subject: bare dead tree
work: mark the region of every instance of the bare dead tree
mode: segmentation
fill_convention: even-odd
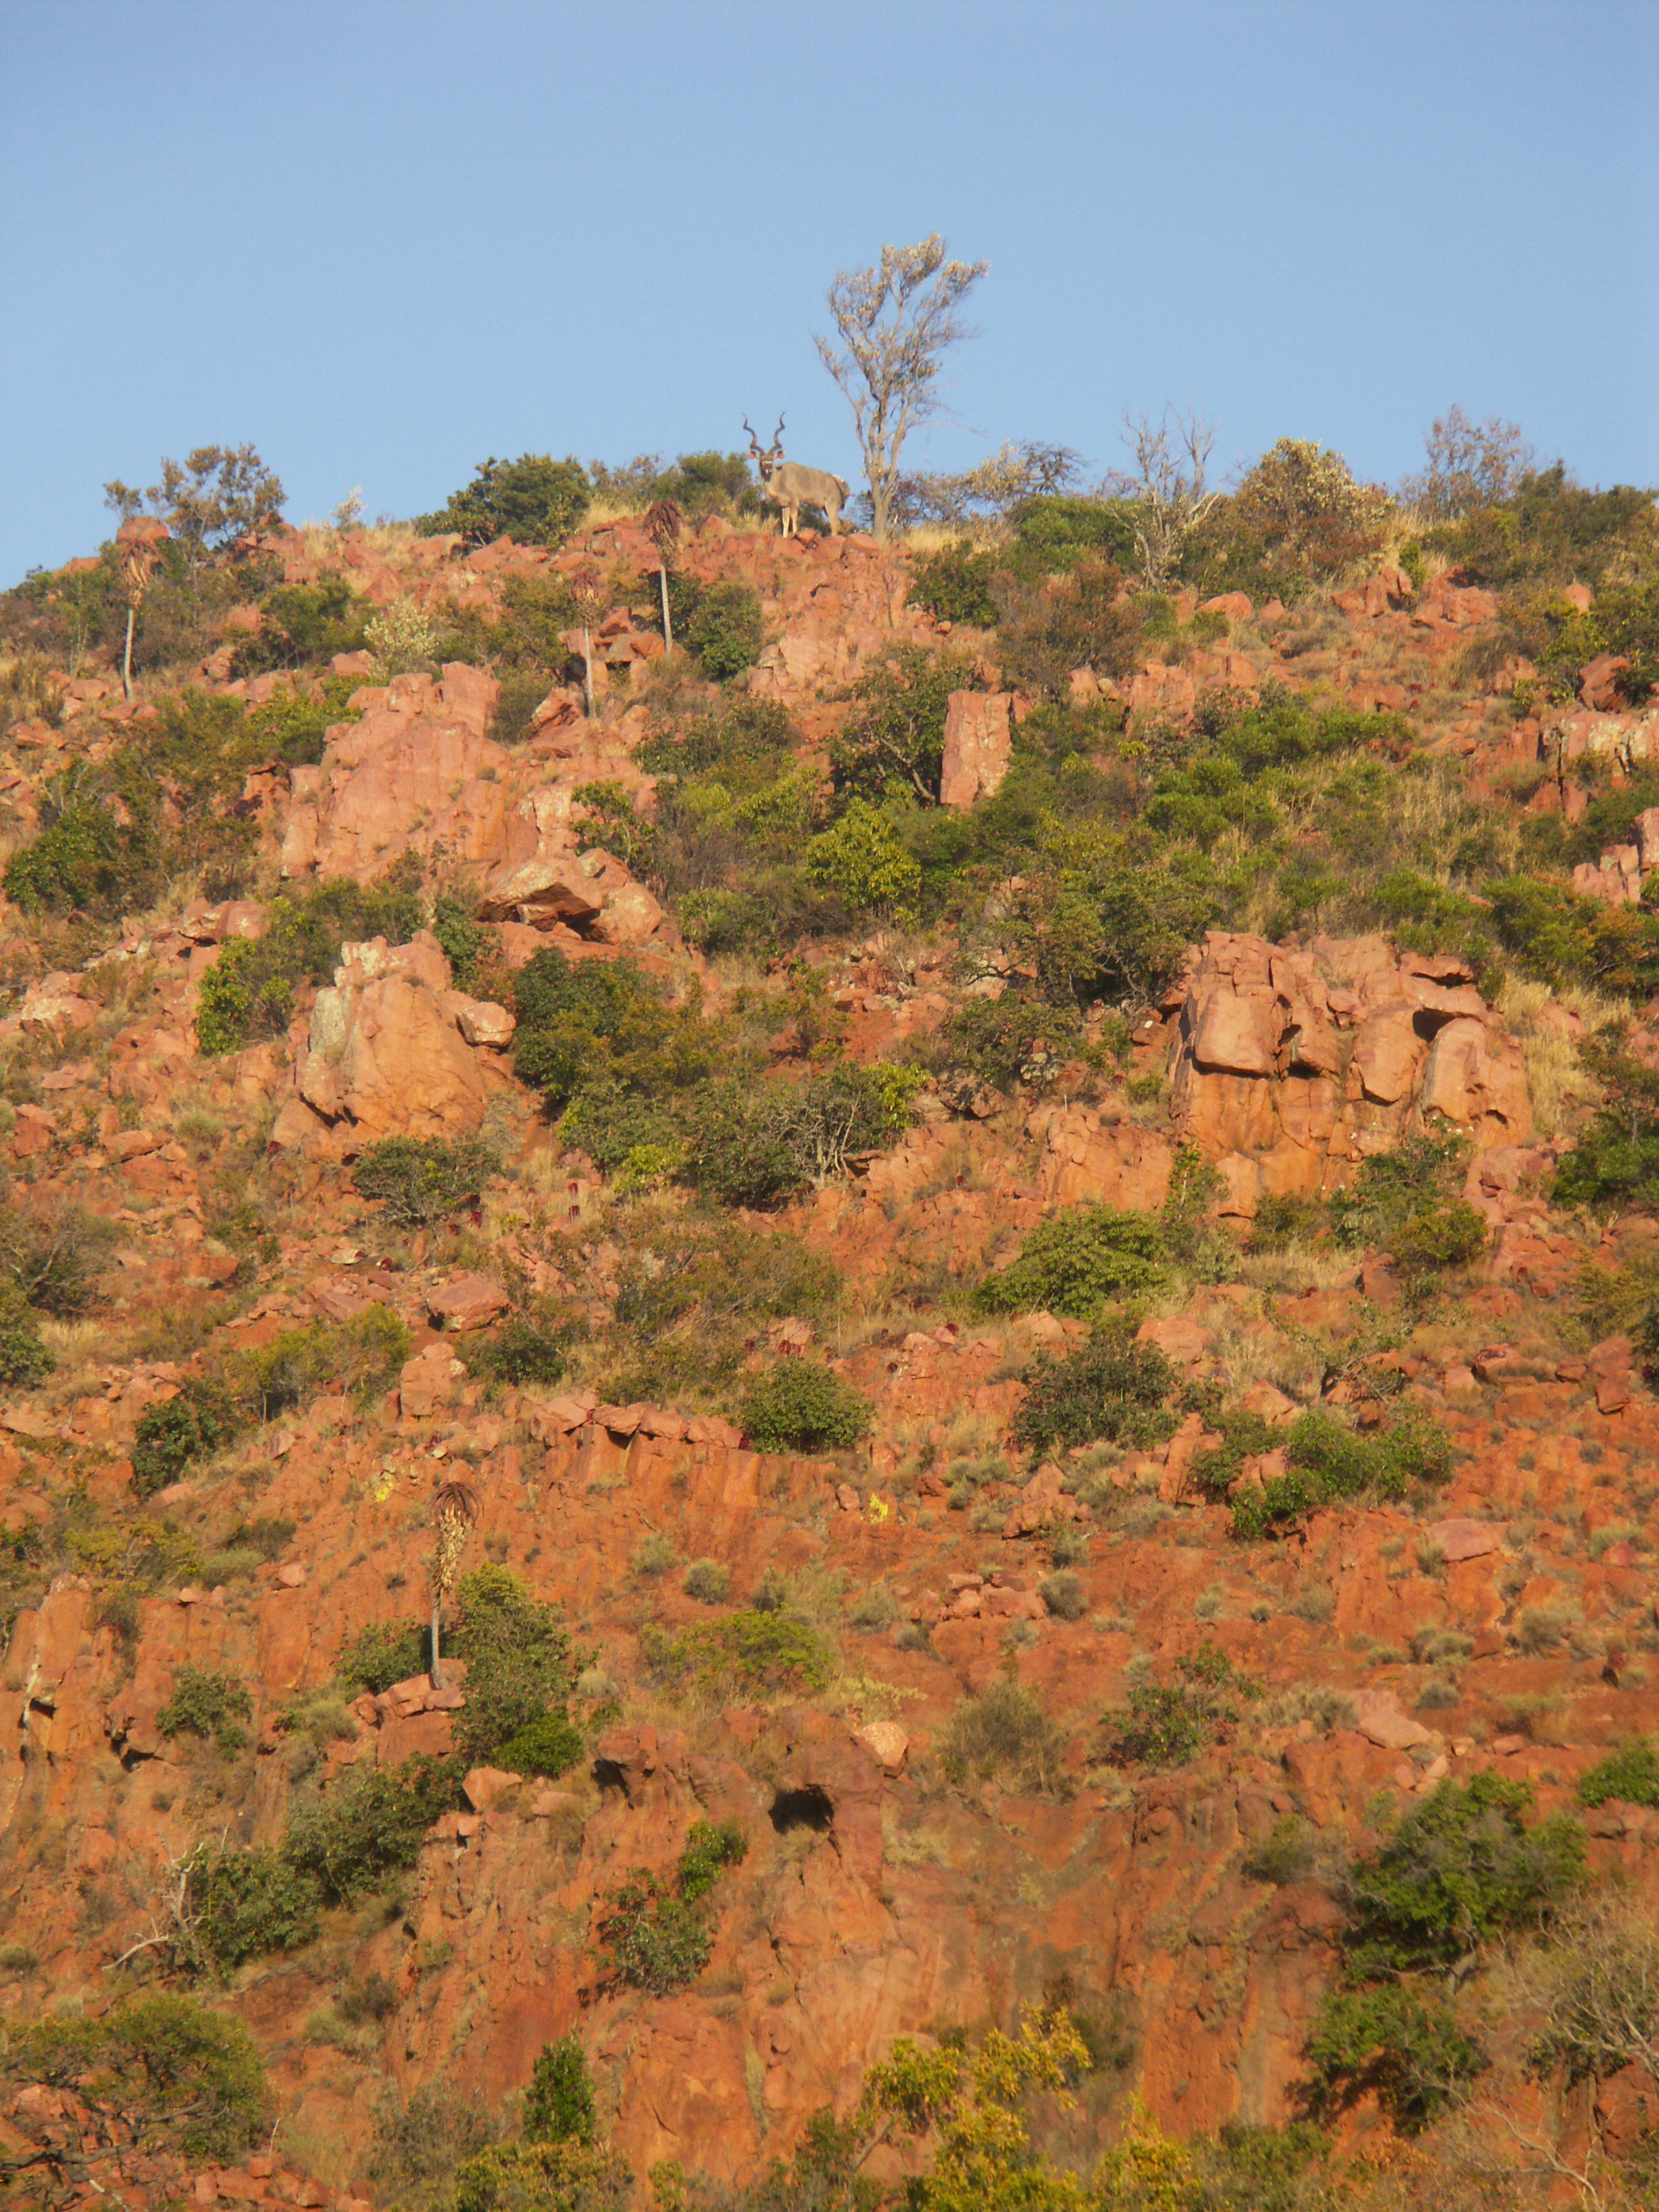
[[[1216,442],[1216,428],[1190,409],[1184,413],[1168,406],[1158,422],[1125,413],[1126,439],[1133,457],[1133,467],[1108,477],[1108,489],[1133,503],[1131,521],[1142,579],[1152,588],[1166,586],[1184,547],[1224,493],[1224,486],[1210,484],[1207,473]]]
[[[937,233],[913,246],[884,246],[877,267],[836,273],[827,300],[841,342],[840,350],[822,335],[814,337],[821,359],[852,408],[872,496],[873,532],[878,542],[886,541],[903,442],[914,428],[945,411],[939,381],[947,349],[972,334],[961,315],[962,301],[988,270],[988,261],[969,264],[947,258],[947,242]]]
[[[460,1557],[480,1510],[477,1492],[463,1480],[452,1480],[441,1485],[434,1496],[432,1514],[437,1536],[428,1571],[432,1598],[430,1628],[432,1684],[435,1689],[444,1689],[441,1657],[441,1620],[442,1606],[454,1585]]]

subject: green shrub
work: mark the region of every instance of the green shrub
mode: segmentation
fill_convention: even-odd
[[[0,1276],[0,1388],[26,1388],[54,1370],[56,1359],[42,1339],[37,1320],[30,1310],[20,1285]]]
[[[168,1699],[156,1712],[156,1724],[169,1739],[183,1732],[213,1740],[222,1753],[230,1756],[246,1747],[249,1733],[242,1724],[252,1718],[252,1705],[246,1686],[224,1673],[198,1668],[186,1662],[179,1667]]]
[[[158,1992],[133,1997],[98,2018],[54,2019],[13,2031],[3,2064],[11,2077],[71,2091],[96,2076],[99,2094],[143,2143],[165,2146],[192,2159],[234,2161],[261,2139],[270,2122],[264,2069],[247,2029],[183,1996]]]
[[[639,1869],[604,1901],[596,1925],[602,1967],[623,1983],[660,1996],[688,1985],[707,1966],[711,1947],[711,1937],[703,1919],[689,1903],[665,1890],[654,1875]]]
[[[958,1784],[971,1778],[984,1781],[1002,1774],[1026,1789],[1044,1792],[1056,1790],[1061,1783],[1065,1740],[1031,1692],[1006,1676],[993,1680],[981,1694],[961,1704],[939,1737],[940,1759],[948,1779]]]
[[[470,1340],[461,1352],[469,1372],[516,1388],[554,1385],[562,1378],[568,1363],[563,1339],[523,1316],[513,1315],[494,1330]]]
[[[267,592],[259,603],[264,622],[258,635],[237,653],[238,674],[285,668],[296,669],[360,649],[364,643],[363,617],[344,577],[331,574],[308,584],[282,584]]]
[[[804,867],[809,880],[838,894],[855,914],[881,915],[897,922],[915,919],[921,886],[921,867],[902,843],[885,815],[862,798],[854,798],[832,827],[808,840]]]
[[[1309,1409],[1274,1439],[1284,1444],[1289,1466],[1287,1474],[1269,1480],[1261,1489],[1243,1492],[1233,1502],[1233,1534],[1241,1540],[1252,1540],[1299,1520],[1320,1504],[1368,1495],[1393,1499],[1406,1495],[1414,1483],[1442,1483],[1450,1474],[1454,1453],[1449,1437],[1425,1413],[1408,1413],[1376,1438],[1364,1437],[1348,1430],[1323,1409]]]
[[[546,1712],[518,1730],[493,1753],[492,1763],[505,1771],[550,1778],[564,1774],[582,1759],[586,1746],[580,1732],[563,1712]]]
[[[234,939],[224,944],[198,988],[196,1027],[199,1048],[209,1055],[235,1052],[262,1037],[283,1036],[295,1012],[296,993],[307,983],[320,986],[330,981],[340,958],[343,944],[382,935],[392,945],[405,942],[422,925],[420,902],[407,892],[369,890],[347,879],[323,884],[298,901],[279,896],[267,908],[265,932],[258,939]]]
[[[533,1598],[518,1577],[504,1567],[487,1565],[462,1577],[458,1588],[459,1615],[455,1646],[468,1662],[467,1705],[454,1716],[453,1741],[469,1765],[492,1763],[497,1752],[534,1725],[550,1719],[564,1720],[564,1706],[583,1663],[554,1607]]]
[[[742,1862],[747,1853],[746,1837],[738,1824],[730,1820],[717,1824],[698,1821],[692,1825],[678,1864],[678,1875],[679,1893],[686,1901],[695,1903],[714,1887],[722,1871]]]
[[[895,789],[902,795],[929,805],[938,800],[949,698],[953,691],[974,688],[977,681],[971,661],[958,656],[933,656],[915,647],[901,647],[853,686],[850,711],[830,750],[836,789],[879,804]],[[855,902],[875,905],[880,901],[866,898]]]
[[[1151,1214],[1086,1204],[1045,1217],[1030,1230],[1013,1262],[987,1278],[975,1293],[975,1304],[982,1312],[1012,1314],[1043,1310],[1075,1319],[1093,1320],[1109,1300],[1155,1294],[1169,1281],[1164,1238],[1160,1223]]]
[[[1369,2090],[1402,2131],[1414,2134],[1437,2117],[1462,2085],[1481,2072],[1487,2062],[1480,2045],[1461,2028],[1445,2000],[1398,1984],[1362,1991],[1338,1990],[1323,1998],[1304,2046],[1317,2102],[1334,2108]]]
[[[456,2171],[450,2212],[628,2212],[635,2196],[632,2170],[619,2153],[577,2140],[548,2142],[530,2141],[490,2147],[469,2160]]]
[[[924,556],[914,568],[908,596],[909,603],[933,614],[939,620],[989,628],[995,623],[998,611],[990,589],[997,557],[990,549],[975,550],[968,541],[961,540]]]
[[[706,1696],[766,1695],[786,1690],[809,1692],[825,1688],[835,1674],[833,1656],[810,1623],[786,1610],[742,1610],[672,1636],[647,1625],[641,1634],[641,1649],[653,1680],[672,1689],[694,1687]]]
[[[551,2143],[570,2142],[592,2144],[597,2133],[596,2102],[582,2045],[573,2031],[551,2045],[544,2045],[537,2059],[524,2104],[523,2129],[526,2142]]]
[[[676,615],[677,640],[700,664],[704,674],[715,683],[726,682],[756,665],[765,642],[764,617],[759,597],[747,586],[737,582],[723,582],[698,592],[696,606],[682,623]]]
[[[697,1601],[712,1605],[723,1603],[729,1594],[731,1579],[730,1570],[719,1561],[705,1559],[693,1562],[686,1570],[683,1585],[686,1595]]]
[[[1044,1353],[1021,1376],[1026,1394],[1013,1425],[1017,1442],[1033,1455],[1103,1439],[1143,1448],[1167,1438],[1177,1424],[1165,1402],[1179,1384],[1179,1371],[1157,1346],[1138,1342],[1127,1322],[1098,1322],[1086,1341],[1060,1360]]]
[[[1021,1081],[1040,1082],[1056,1071],[1067,1045],[1080,1036],[1080,1023],[1075,1008],[1035,1003],[1010,990],[996,1000],[973,999],[953,1011],[941,1025],[933,1042],[933,1053],[945,1067],[963,1070],[995,1090],[1011,1093]]]
[[[726,1868],[740,1862],[746,1853],[746,1840],[737,1825],[697,1822],[691,1827],[671,1892],[653,1875],[638,1868],[605,1900],[596,1925],[604,1969],[624,1983],[660,1996],[690,1984],[706,1966],[711,1945],[707,1922],[696,1907]]]
[[[862,1064],[843,1060],[804,1085],[778,1079],[760,1085],[732,1077],[706,1085],[690,1099],[685,1119],[684,1179],[723,1204],[757,1207],[773,1205],[805,1187],[820,1187],[842,1174],[859,1156],[885,1149],[910,1121],[915,1099],[926,1079],[921,1070],[884,1061]]]
[[[423,1621],[370,1623],[360,1630],[341,1650],[335,1663],[336,1678],[349,1692],[380,1694],[400,1681],[407,1680],[426,1671],[430,1656],[428,1626]]]
[[[1473,1264],[1486,1249],[1491,1236],[1486,1217],[1472,1203],[1461,1199],[1414,1214],[1392,1234],[1389,1249],[1395,1264],[1408,1281]]]
[[[234,1437],[234,1414],[221,1396],[210,1391],[185,1389],[178,1395],[143,1407],[133,1440],[133,1487],[140,1498],[151,1498],[180,1478],[195,1460],[204,1460]]]
[[[574,458],[555,462],[550,455],[526,453],[512,461],[490,458],[479,466],[472,483],[452,494],[443,509],[416,519],[415,527],[425,536],[459,532],[469,544],[482,545],[506,534],[520,544],[556,545],[580,526],[592,501],[587,473]]]
[[[304,1948],[319,1932],[323,1900],[322,1887],[313,1873],[293,1863],[281,1850],[261,1848],[242,1850],[223,1846],[199,1846],[189,1862],[185,1881],[186,1906],[194,1917],[194,1937],[217,1968],[227,1972],[257,1956]]]
[[[390,1875],[416,1864],[428,1829],[443,1814],[459,1805],[459,1761],[416,1754],[395,1768],[354,1768],[324,1796],[295,1807],[282,1847],[283,1857],[296,1871],[313,1879],[328,1903],[348,1904],[383,1883]]]
[[[713,1025],[699,1021],[695,1007],[680,1012],[671,1006],[666,988],[629,959],[568,961],[555,949],[536,954],[514,978],[515,1069],[521,1080],[541,1091],[553,1109],[566,1107],[580,1091],[657,1093],[682,1088],[708,1073],[720,1042]]]
[[[376,1142],[362,1154],[352,1169],[354,1187],[364,1196],[382,1200],[387,1218],[404,1227],[427,1226],[447,1218],[470,1200],[475,1200],[489,1177],[500,1172],[501,1158],[484,1141],[472,1137],[453,1146],[441,1139],[395,1136]]]
[[[1115,1764],[1163,1768],[1185,1764],[1214,1738],[1218,1729],[1240,1719],[1240,1702],[1252,1703],[1261,1696],[1260,1686],[1239,1672],[1214,1643],[1207,1643],[1196,1653],[1176,1659],[1174,1670],[1180,1679],[1173,1684],[1138,1683],[1129,1689],[1127,1709],[1106,1717],[1103,1725],[1109,1731],[1104,1754]]]
[[[1038,1594],[1051,1616],[1068,1621],[1082,1619],[1088,1608],[1087,1595],[1081,1578],[1075,1571],[1063,1570],[1050,1574],[1041,1580],[1037,1586]]]
[[[760,1450],[773,1452],[820,1452],[850,1447],[866,1433],[872,1418],[868,1404],[845,1379],[814,1361],[797,1357],[775,1363],[756,1377],[742,1403],[742,1420],[750,1443]]]
[[[341,1382],[362,1407],[391,1386],[410,1354],[411,1339],[407,1327],[392,1310],[377,1304],[343,1323],[317,1322],[283,1332],[268,1344],[234,1355],[225,1362],[218,1388],[228,1395],[236,1419],[261,1424],[306,1401],[332,1382]]]
[[[1489,1771],[1475,1775],[1466,1786],[1447,1779],[1403,1818],[1376,1852],[1356,1862],[1351,1879],[1348,1945],[1356,1971],[1369,1975],[1449,1968],[1486,1942],[1542,1924],[1583,1880],[1585,1844],[1581,1824],[1561,1812],[1528,1828],[1522,1819],[1533,1799],[1530,1784]]]
[[[387,2201],[412,2212],[453,2212],[453,2186],[458,2168],[496,2141],[500,2124],[487,2106],[471,2092],[463,2092],[440,2080],[413,2090],[405,2100],[388,2092],[377,2112],[373,2153],[368,2171],[387,2193]]]
[[[1244,1857],[1243,1870],[1251,1879],[1285,1887],[1304,1880],[1313,1869],[1316,1854],[1316,1832],[1305,1820],[1293,1812],[1279,1815],[1264,1838]]]
[[[1036,495],[1022,501],[1015,512],[1016,541],[1011,564],[1017,573],[1034,578],[1068,571],[1082,562],[1105,560],[1122,565],[1133,560],[1135,549],[1132,516],[1127,501],[1065,494]]]
[[[47,1202],[36,1192],[12,1204],[0,1194],[0,1284],[9,1284],[29,1305],[60,1318],[80,1314],[92,1304],[112,1250],[121,1237],[118,1225],[75,1202]]]
[[[1577,1791],[1580,1802],[1593,1808],[1612,1800],[1651,1807],[1659,1806],[1659,1750],[1650,1737],[1638,1736],[1622,1739],[1614,1749],[1582,1776]]]
[[[25,913],[84,911],[100,920],[113,920],[147,903],[161,884],[161,848],[148,820],[121,822],[103,798],[91,795],[70,799],[33,842],[19,848],[7,861],[3,878],[5,892]]]

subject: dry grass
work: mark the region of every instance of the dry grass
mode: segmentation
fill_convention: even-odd
[[[1601,1097],[1601,1086],[1581,1067],[1573,1039],[1544,1021],[1545,1008],[1556,1005],[1580,1016],[1586,1035],[1620,1018],[1625,1010],[1590,988],[1567,984],[1556,988],[1510,975],[1497,1001],[1498,1010],[1516,1038],[1524,1060],[1535,1123],[1534,1135],[1546,1139],[1572,1132]]]

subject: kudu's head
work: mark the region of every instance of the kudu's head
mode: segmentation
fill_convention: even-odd
[[[762,449],[757,434],[746,417],[742,420],[750,439],[750,457],[755,459],[763,485],[769,483],[774,471],[784,458],[784,451],[781,441],[785,417],[781,414],[772,445],[769,449]]]

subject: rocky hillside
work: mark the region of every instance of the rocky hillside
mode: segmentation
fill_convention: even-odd
[[[12,2202],[358,2206],[854,2204],[924,2174],[926,2204],[1647,2203],[1659,1957],[1659,1612],[1656,1612],[1659,922],[1643,899],[1659,848],[1651,502],[1545,476],[1486,509],[1273,534],[1247,495],[1163,591],[1135,580],[1104,501],[1032,500],[996,536],[933,550],[770,531],[732,511],[586,518],[552,543],[262,524],[213,548],[149,524],[1,599],[0,1513],[6,1630],[0,1774],[1,2166]]]

